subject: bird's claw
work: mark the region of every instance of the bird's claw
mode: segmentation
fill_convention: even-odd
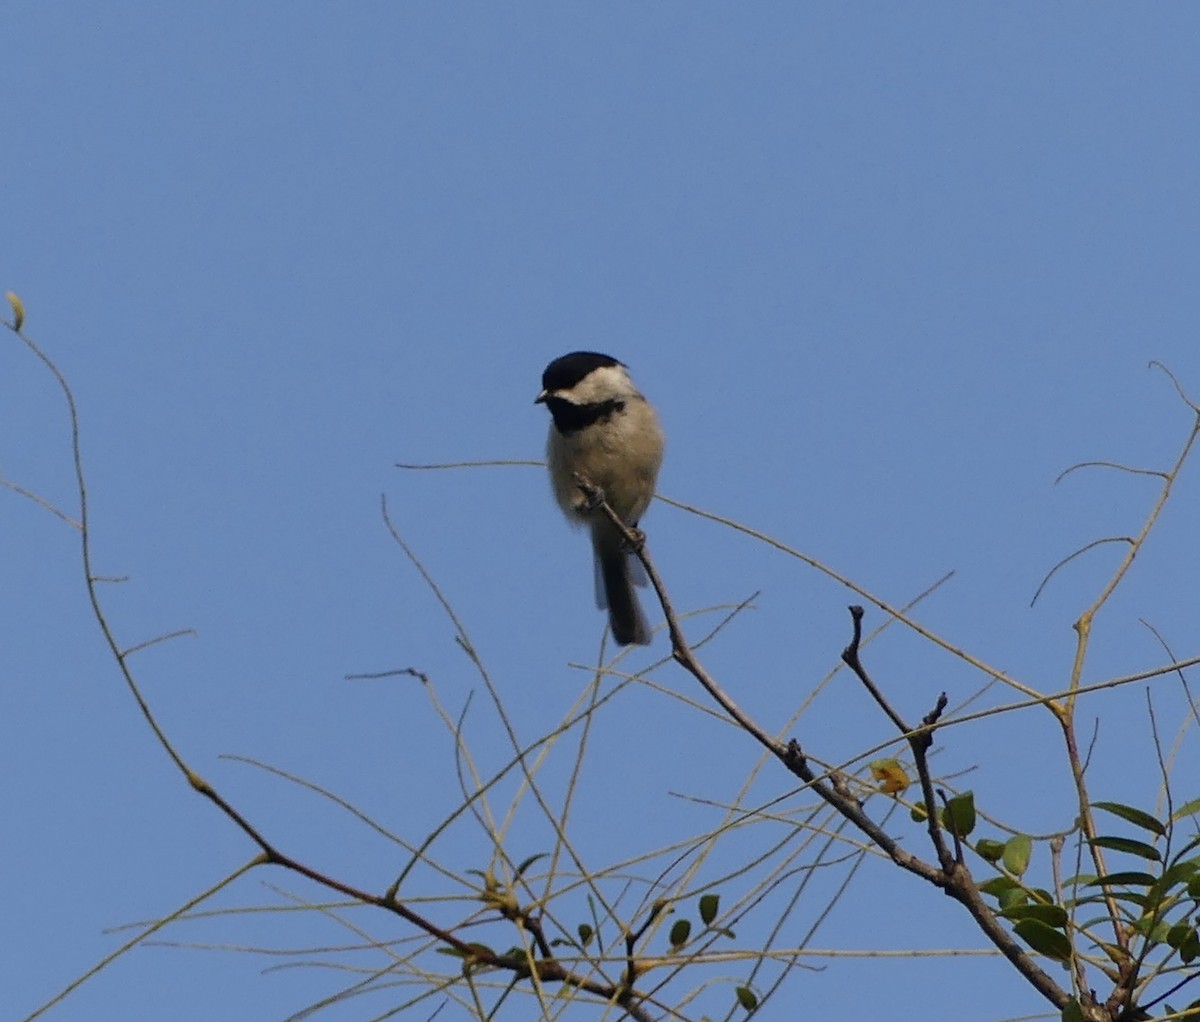
[[[574,480],[584,497],[581,508],[584,512],[591,513],[600,509],[606,502],[604,491],[599,487],[593,485],[579,474],[575,472]]]

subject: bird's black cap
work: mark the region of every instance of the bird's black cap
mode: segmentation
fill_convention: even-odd
[[[544,391],[551,393],[556,391],[569,390],[597,367],[624,365],[609,355],[594,352],[580,351],[561,356],[550,363],[543,372],[542,383]]]

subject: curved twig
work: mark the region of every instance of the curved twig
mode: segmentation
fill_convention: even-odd
[[[1069,475],[1078,470],[1085,468],[1096,467],[1109,468],[1137,475],[1146,475],[1164,478],[1166,474],[1159,470],[1137,468],[1114,462],[1101,460],[1082,462],[1072,465],[1060,473],[1054,480],[1054,485],[1056,485]]]
[[[1148,368],[1157,368],[1163,372],[1172,383],[1181,399],[1200,417],[1200,405],[1188,397],[1175,375],[1165,364],[1158,360],[1151,360],[1148,364]]]
[[[1098,546],[1111,543],[1122,542],[1132,544],[1134,541],[1132,537],[1119,536],[1121,537],[1107,537],[1093,541],[1078,549],[1055,564],[1041,581],[1030,603],[1031,607],[1035,605],[1037,600],[1044,589],[1056,572],[1078,556]]]

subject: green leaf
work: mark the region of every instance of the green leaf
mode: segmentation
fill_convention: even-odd
[[[1164,920],[1155,921],[1151,916],[1145,916],[1136,920],[1131,924],[1134,931],[1146,937],[1149,942],[1156,944],[1165,944],[1171,926]]]
[[[1161,853],[1151,845],[1131,839],[1111,836],[1101,836],[1090,840],[1093,846],[1101,847],[1141,857],[1151,861],[1161,861]]]
[[[475,954],[487,957],[499,957],[488,945],[477,942],[469,942],[470,953],[465,952],[455,947],[446,946],[437,948],[437,952],[452,957],[464,960],[464,968],[470,965],[472,959]]]
[[[1069,961],[1071,954],[1071,945],[1064,933],[1036,919],[1025,919],[1014,924],[1014,930],[1031,948],[1057,961]]]
[[[1035,919],[1049,926],[1061,929],[1065,927],[1068,917],[1066,911],[1059,905],[1028,904],[1026,905],[1016,905],[1002,911],[1001,915],[1012,920]]]
[[[1064,889],[1088,884],[1096,879],[1096,874],[1088,873],[1074,874],[1063,879],[1062,886]]]
[[[1168,888],[1179,882],[1189,880],[1200,871],[1200,859],[1193,859],[1180,861],[1177,857],[1173,864],[1163,873],[1162,882]]]
[[[1175,811],[1172,815],[1172,820],[1179,820],[1186,816],[1195,815],[1200,813],[1200,797],[1188,802]]]
[[[548,853],[537,853],[523,860],[517,867],[515,873],[516,877],[522,877],[528,868],[540,859],[547,857]]]
[[[502,957],[518,961],[524,961],[527,965],[532,963],[532,960],[529,949],[519,945],[512,945],[503,953]]]
[[[1069,898],[1064,901],[1064,905],[1074,908],[1081,908],[1091,906],[1101,906],[1106,904],[1106,897],[1100,894],[1094,894],[1085,897]]]
[[[1077,999],[1071,998],[1064,1006],[1061,1012],[1061,1022],[1084,1022],[1084,1017],[1082,1009]]]
[[[975,847],[975,851],[986,861],[992,864],[998,862],[1003,854],[1005,845],[1001,842],[990,839],[979,839]]]
[[[1029,894],[1024,890],[1015,884],[1012,888],[998,898],[998,906],[1002,911],[1009,910],[1016,906],[1025,904],[1029,902]]]
[[[691,922],[687,919],[679,919],[673,925],[669,933],[669,942],[673,948],[678,948],[685,944],[690,937],[691,929]]]
[[[968,836],[973,830],[976,824],[976,816],[973,792],[967,791],[950,799],[946,804],[943,814],[943,821],[949,830],[961,838]]]
[[[1101,809],[1116,815],[1134,825],[1151,832],[1160,837],[1166,835],[1166,827],[1154,816],[1134,807],[1114,802],[1101,801],[1092,803],[1093,808]]]
[[[978,889],[983,893],[998,899],[1003,895],[1015,889],[1020,890],[1020,886],[1010,878],[1005,876],[996,876],[988,879],[978,885]]]
[[[1012,874],[1019,877],[1023,875],[1028,867],[1032,856],[1032,840],[1030,836],[1023,834],[1017,834],[1005,843],[1002,859],[1005,869]]]
[[[581,946],[586,947],[590,944],[595,934],[592,926],[585,923],[580,923],[577,928],[577,932]]]
[[[1130,955],[1129,951],[1117,945],[1098,940],[1097,945],[1114,964],[1121,968],[1126,967],[1130,960]],[[1100,921],[1108,921],[1107,918]]]
[[[718,914],[719,906],[719,894],[710,894],[702,895],[699,901],[699,913],[702,921],[707,925],[711,924]]]
[[[1133,871],[1127,871],[1110,874],[1087,882],[1084,886],[1092,887],[1109,886],[1151,886],[1157,882],[1156,878],[1148,873]]]
[[[1188,863],[1177,863],[1174,867],[1169,867],[1157,881],[1147,889],[1146,894],[1147,901],[1153,905],[1163,905],[1164,909],[1168,907],[1165,903],[1176,899],[1181,888],[1186,891],[1188,881],[1193,875]]]
[[[740,986],[735,989],[735,994],[740,1005],[748,1011],[754,1010],[758,1004],[758,999],[752,990],[747,987]]]
[[[1094,917],[1082,920],[1076,920],[1074,923],[1074,928],[1077,932],[1089,934],[1097,928],[1105,925],[1112,926],[1112,919],[1105,906],[1105,911]],[[1123,918],[1128,919],[1130,918],[1127,913]]]
[[[1144,913],[1148,907],[1154,904],[1147,896],[1130,891],[1125,891],[1121,892],[1110,892],[1108,896],[1119,902],[1126,903],[1137,907],[1140,912]]]
[[[1195,938],[1195,929],[1183,923],[1178,923],[1169,928],[1166,935],[1166,943],[1174,949],[1178,950],[1191,938]]]
[[[1024,904],[1029,901],[1029,895],[1022,886],[1006,876],[991,878],[979,885],[980,891],[995,898],[999,907],[1003,910],[1016,905]]]
[[[910,810],[910,817],[913,822],[922,823],[927,819],[928,815],[925,805],[923,801],[915,802]]]

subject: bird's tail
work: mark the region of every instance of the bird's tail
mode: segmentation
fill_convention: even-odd
[[[651,641],[650,628],[634,590],[634,565],[630,554],[623,546],[619,537],[593,535],[598,576],[597,597],[601,607],[608,607],[610,627],[617,645],[649,645]]]

